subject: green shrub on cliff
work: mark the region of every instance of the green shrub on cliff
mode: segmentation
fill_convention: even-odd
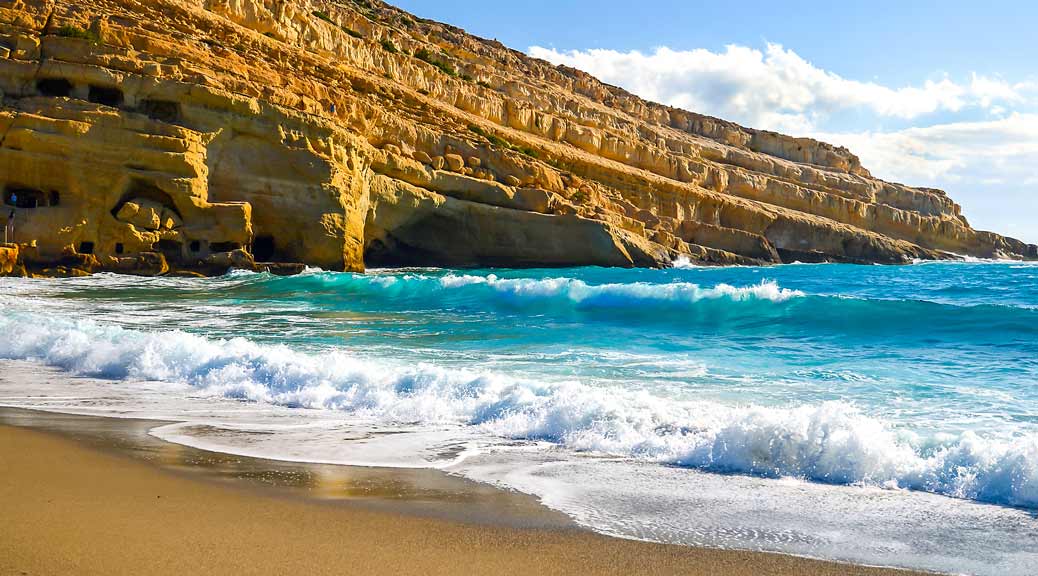
[[[324,21],[336,26],[352,37],[360,39],[364,37],[362,34],[346,26],[340,25],[335,22],[327,12],[315,10],[312,15]]]
[[[85,30],[72,25],[65,25],[58,29],[57,34],[59,36],[87,40],[95,44],[100,44],[102,40],[98,34],[90,30]]]
[[[514,149],[514,147],[511,143],[504,139],[488,132],[479,126],[471,125],[467,128],[474,133],[488,140],[493,145],[508,149]]]
[[[537,159],[541,156],[538,151],[529,147],[523,147],[518,147],[514,150],[529,157]]]
[[[474,125],[469,125],[468,129],[472,132],[488,140],[493,145],[502,148],[514,151],[532,158],[539,158],[539,153],[535,150],[526,146],[519,146],[512,143],[507,140],[496,135],[488,132],[480,126]]]
[[[415,57],[434,66],[449,76],[454,77],[459,77],[458,73],[451,64],[440,60],[434,57],[432,53],[425,48],[421,48],[414,53],[414,57]]]

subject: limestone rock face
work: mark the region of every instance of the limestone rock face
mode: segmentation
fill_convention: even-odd
[[[531,211],[508,210],[494,205],[449,197],[378,174],[372,179],[371,205],[366,226],[367,259],[374,265],[395,266],[427,265],[460,267],[481,265],[498,266],[578,266],[589,265],[627,267],[662,266],[669,262],[667,250],[645,239],[596,221],[576,216],[549,215]]]
[[[147,276],[156,276],[166,274],[170,270],[164,254],[156,252],[141,252],[132,256],[121,257],[117,256],[107,256],[103,262],[105,269],[128,274]],[[224,267],[223,272],[228,268]]]
[[[945,192],[885,182],[872,177],[850,151],[812,140],[745,128],[729,122],[645,101],[577,70],[550,65],[452,27],[416,18],[377,0],[0,0],[0,221],[12,242],[33,246],[13,258],[33,268],[86,270],[63,262],[72,254],[94,258],[89,268],[150,274],[222,271],[231,266],[290,272],[305,264],[338,270],[363,270],[365,265],[406,264],[464,266],[664,266],[678,256],[705,263],[748,264],[799,260],[891,263],[960,255],[1038,259],[1038,247],[972,228]],[[9,254],[0,250],[0,273],[14,273]]]
[[[16,275],[16,272],[20,272],[19,264],[19,247],[15,244],[0,244],[0,276]]]

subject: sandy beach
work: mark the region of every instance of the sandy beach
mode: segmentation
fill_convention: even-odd
[[[9,410],[0,429],[0,504],[5,520],[0,525],[0,574],[32,575],[61,574],[475,574],[503,573],[556,574],[903,575],[910,572],[845,565],[772,554],[698,549],[616,539],[565,526],[545,510],[541,527],[492,524],[477,516],[462,520],[426,513],[408,514],[406,501],[385,508],[317,497],[299,497],[299,492],[272,482],[220,481],[219,470],[194,475],[189,465],[179,472],[132,455],[133,438],[118,442],[107,436],[78,437],[65,430],[40,428],[41,423],[70,417]],[[107,419],[81,418],[102,422],[109,429],[128,428],[127,423]],[[233,458],[255,470],[262,470],[265,461]],[[459,507],[465,503],[440,502],[441,507]],[[12,413],[21,416],[19,425],[10,425]]]

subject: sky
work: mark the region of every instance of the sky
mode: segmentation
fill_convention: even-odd
[[[490,2],[483,0],[389,0],[396,5],[419,16],[445,22],[551,62],[575,66],[647,99],[730,120],[747,126],[814,138],[849,147],[876,177],[905,184],[946,189],[976,228],[995,231],[1038,244],[1038,13],[1038,2],[1020,0],[960,1],[883,0],[830,2],[782,1],[617,0]]]

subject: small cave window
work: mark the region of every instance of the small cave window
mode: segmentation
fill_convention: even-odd
[[[201,244],[199,240],[195,240],[190,242],[189,246],[189,250],[194,253],[200,252],[201,248]]]
[[[9,187],[4,190],[3,200],[6,205],[18,208],[26,208],[30,209],[47,205],[45,194],[39,190],[28,188]]]
[[[77,252],[80,254],[94,254],[94,242],[90,241],[84,241],[79,244]]]
[[[51,97],[67,97],[71,95],[73,85],[67,79],[61,78],[49,78],[39,80],[36,85],[38,91],[41,95]]]
[[[172,123],[178,122],[181,117],[181,108],[178,102],[162,100],[145,99],[139,102],[139,110],[152,119],[163,122]]]
[[[123,254],[125,250],[124,249],[124,244],[122,243],[116,243],[114,249],[116,254]]]
[[[52,189],[49,194],[49,206],[58,206],[60,203],[60,193]]]
[[[241,244],[236,242],[216,242],[210,244],[210,251],[215,253],[224,252],[228,252],[239,249],[241,248]]]
[[[182,244],[173,240],[164,240],[166,239],[157,241],[153,245],[153,249],[160,250],[179,250]]]
[[[167,260],[177,261],[181,260],[183,247],[182,243],[172,240],[168,240],[164,239],[154,243],[152,249],[161,253],[165,256]]]
[[[267,235],[262,235],[255,238],[252,245],[252,253],[256,261],[263,262],[269,262],[274,256],[276,248],[273,236]]]
[[[119,107],[123,102],[123,94],[121,90],[116,88],[103,87],[93,85],[89,86],[88,99],[91,102],[112,107]]]

